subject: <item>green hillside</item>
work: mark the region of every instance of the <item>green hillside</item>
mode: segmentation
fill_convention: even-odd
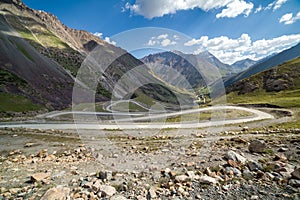
[[[227,102],[237,104],[243,103],[248,104],[271,104],[273,105],[287,108],[300,107],[300,57],[297,58],[276,67],[252,76],[246,79],[240,81],[227,88]]]

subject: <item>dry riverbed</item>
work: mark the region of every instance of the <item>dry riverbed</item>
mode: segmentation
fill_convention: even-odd
[[[112,199],[116,200],[129,199],[270,199],[300,199],[300,129],[264,129],[252,131],[242,126],[240,130],[230,131],[229,130],[213,135],[201,129],[193,130],[185,129],[183,135],[178,135],[178,129],[161,130],[154,134],[147,134],[154,130],[143,130],[132,136],[127,136],[116,130],[106,130],[106,138],[121,150],[122,154],[101,155],[74,131],[39,130],[21,129],[0,129],[0,199]],[[118,167],[127,158],[123,155],[139,158],[151,158],[166,160],[163,165],[146,165],[148,159],[146,159],[143,167],[130,170]],[[172,154],[176,155],[176,160],[170,161],[166,159]],[[112,160],[112,163],[104,163],[105,159]],[[101,139],[95,137],[95,141]],[[173,145],[175,140],[177,145]]]

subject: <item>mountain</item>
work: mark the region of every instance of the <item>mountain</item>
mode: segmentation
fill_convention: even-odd
[[[221,74],[224,76],[231,75],[229,74],[236,73],[236,70],[231,67],[230,65],[222,63],[221,61],[208,51],[204,51],[200,53],[195,55],[196,56],[202,60],[203,60],[215,66],[219,69]]]
[[[248,69],[233,76],[225,80],[224,84],[226,87],[229,86],[238,81],[249,77],[253,75],[269,69],[276,66],[288,61],[296,58],[300,56],[300,43],[297,44],[297,45],[281,52],[262,61],[252,66]]]
[[[282,107],[299,107],[300,103],[299,99],[300,95],[300,57],[299,57],[272,68],[256,74],[244,79],[238,81],[234,83],[226,88],[227,96],[227,101],[230,103],[260,104],[270,104]]]
[[[96,101],[104,101],[109,100],[114,90],[116,84],[122,76],[136,67],[141,66],[139,71],[134,74],[138,80],[143,80],[147,84],[142,87],[136,89],[134,96],[139,95],[145,95],[152,99],[158,100],[164,102],[177,103],[174,93],[165,83],[153,76],[149,69],[140,61],[122,49],[103,41],[87,31],[71,29],[64,25],[52,14],[42,11],[37,11],[29,8],[19,0],[2,0],[0,6],[0,94],[1,105],[0,112],[6,112],[10,111],[21,112],[31,110],[36,110],[45,108],[51,110],[63,109],[71,106],[72,100],[72,95],[75,78],[85,58],[92,53],[96,47],[101,56],[99,59],[105,60],[116,55],[122,55],[110,63],[103,75],[99,77],[100,81],[97,87],[95,97]],[[89,78],[85,83],[81,83],[83,88],[89,88]],[[122,85],[117,92],[123,92],[127,89],[126,85]],[[122,93],[116,93],[117,97]],[[93,67],[87,70],[93,70]],[[187,99],[191,96],[187,95]],[[94,81],[91,76],[91,81]],[[85,96],[83,91],[82,95]]]
[[[236,66],[232,66],[223,63],[218,59],[214,55],[207,51],[202,52],[198,54],[185,54],[179,51],[174,51],[170,52],[164,52],[155,54],[151,54],[141,59],[141,61],[148,65],[153,71],[156,74],[164,80],[176,87],[183,88],[195,88],[204,87],[213,80],[220,76],[226,77],[239,72],[243,70],[243,68]]]
[[[240,71],[243,71],[247,69],[253,65],[257,63],[257,61],[252,60],[248,58],[247,59],[241,60],[236,62],[231,65],[232,67],[240,69]]]
[[[171,52],[164,52],[155,54],[151,54],[141,59],[141,61],[148,65],[153,71],[157,75],[167,82],[176,87],[188,89],[203,87],[208,83],[214,80],[217,76],[216,70],[218,70],[215,66],[198,56],[190,54],[185,54],[181,52],[177,51]]]

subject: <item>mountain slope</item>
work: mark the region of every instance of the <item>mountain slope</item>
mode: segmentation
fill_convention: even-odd
[[[245,71],[242,72],[229,78],[230,79],[225,80],[225,83],[224,83],[226,87],[238,81],[249,77],[253,75],[269,69],[285,62],[291,60],[300,56],[300,43],[295,46],[282,52],[275,55],[265,60],[254,65]]]
[[[263,104],[270,104],[283,107],[300,107],[300,57],[297,58],[292,60],[284,63],[280,65],[254,75],[245,79],[239,81],[226,88],[227,92],[227,101],[230,103]]]
[[[217,59],[214,55],[207,51],[205,51],[200,53],[196,55],[194,56],[196,56],[202,60],[203,60],[215,66],[219,69],[221,74],[224,76],[231,75],[229,74],[237,73],[236,69],[235,69],[231,66],[227,64],[222,63],[219,59]]]
[[[231,66],[240,70],[241,71],[243,71],[247,69],[253,65],[257,63],[257,61],[252,60],[248,58],[247,59],[241,60],[236,62],[231,65]]]
[[[197,56],[190,54],[185,54],[178,51],[172,52],[164,52],[151,55],[145,57],[140,59],[145,63],[159,76],[164,80],[172,85],[176,87],[188,89],[204,87],[216,78],[218,74],[215,72],[219,70],[215,66],[203,59]]]
[[[143,63],[132,56],[125,51],[108,43],[103,41],[99,38],[87,32],[68,28],[64,25],[53,15],[42,11],[36,11],[29,8],[18,0],[6,0],[1,2],[0,7],[0,23],[1,27],[0,36],[0,88],[1,96],[6,96],[15,95],[16,99],[26,98],[26,102],[32,104],[31,108],[43,107],[51,110],[58,109],[62,109],[70,106],[72,102],[72,94],[74,83],[74,78],[86,56],[92,52],[94,48],[98,48],[108,56],[117,54],[122,56],[109,65],[109,66],[97,87],[96,96],[96,101],[104,101],[109,99],[113,90],[115,85],[122,76],[137,66],[143,65]],[[150,69],[144,66],[143,73],[138,74],[142,77],[157,84],[149,84],[136,91],[138,94],[149,96],[154,99],[166,102],[176,103],[175,94],[168,87],[165,83],[157,79],[150,73]],[[7,109],[1,108],[2,111],[13,111],[12,106],[8,104]],[[18,102],[22,105],[22,100]],[[101,59],[107,59],[103,56]]]

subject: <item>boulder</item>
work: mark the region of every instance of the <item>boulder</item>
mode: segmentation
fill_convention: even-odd
[[[68,198],[70,191],[70,189],[65,187],[60,187],[62,188],[53,188],[49,189],[42,197],[41,200],[64,200]]]
[[[236,162],[238,162],[244,164],[246,163],[247,159],[239,154],[233,151],[229,151],[225,154],[225,158],[228,160],[232,160]]]
[[[38,182],[43,180],[51,176],[50,175],[49,173],[37,173],[35,174],[34,174],[31,176],[31,180],[35,182]]]
[[[295,168],[291,175],[293,175],[291,176],[297,179],[300,180],[300,168]]]
[[[200,183],[211,184],[216,184],[219,182],[214,178],[210,177],[206,175],[202,176],[200,176],[199,181]]]
[[[249,151],[252,153],[264,153],[266,149],[266,144],[263,142],[259,140],[255,140],[251,142],[249,146]]]
[[[116,189],[115,188],[111,186],[104,185],[100,187],[101,196],[105,197],[109,197],[113,196],[116,192]]]

